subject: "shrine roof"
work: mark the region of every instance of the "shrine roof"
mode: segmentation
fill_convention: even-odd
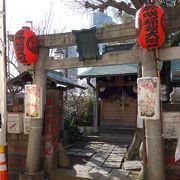
[[[75,88],[73,87],[84,89],[86,88],[73,81],[61,75],[61,73],[53,71],[48,71],[47,74],[47,78],[48,80],[53,82],[57,84],[59,84],[65,86],[65,88]],[[9,85],[24,86],[27,82],[31,82],[32,80],[31,74],[28,72],[24,72],[22,73],[16,77],[12,79],[9,80],[7,84]]]
[[[98,77],[109,76],[117,76],[133,74],[137,74],[137,65],[135,64],[131,64],[127,65],[120,65],[106,66],[96,67],[90,68],[85,71],[78,76],[80,79],[87,78],[87,77],[90,78]]]

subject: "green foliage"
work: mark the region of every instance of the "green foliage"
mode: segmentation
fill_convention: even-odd
[[[64,118],[64,124],[65,128],[69,128],[70,127],[75,126],[75,125],[77,121],[77,115],[75,111],[71,111],[73,112],[69,112],[67,113],[66,111]]]
[[[173,45],[171,46],[178,46],[178,45],[180,41],[180,31],[176,31],[178,32],[172,33],[169,35],[168,34],[167,41],[169,42]]]
[[[87,97],[87,98],[83,100],[81,99],[79,103],[81,107],[75,108],[74,109],[69,107],[64,109],[64,128],[67,130],[69,137],[70,142],[72,142],[78,139],[80,139],[82,138],[82,134],[80,132],[78,128],[78,126],[92,126],[93,122],[93,101],[92,97]]]
[[[77,115],[75,111],[71,111],[73,112],[65,113],[66,115],[64,118],[64,128],[68,133],[69,140],[70,142],[74,142],[75,140],[83,138],[82,137],[82,135],[79,130],[76,124],[77,120]]]
[[[83,110],[80,115],[80,121],[79,121],[76,123],[80,126],[92,126],[93,124],[93,102],[92,98],[88,97],[90,98],[88,98],[82,102],[82,106],[84,107]]]
[[[93,122],[93,101],[91,97],[88,97],[88,98],[82,101],[81,104],[81,108],[80,112],[74,111],[69,112],[65,112],[64,120],[67,125],[68,123],[68,126],[92,126]]]

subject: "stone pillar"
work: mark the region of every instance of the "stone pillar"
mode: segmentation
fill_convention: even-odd
[[[42,134],[44,109],[45,99],[46,93],[46,89],[47,73],[44,68],[44,60],[49,56],[49,52],[48,48],[40,48],[38,61],[36,62],[35,67],[35,79],[34,83],[41,86],[42,88],[42,94],[43,98],[42,107],[42,118],[38,119],[31,119],[30,130],[29,134],[28,147],[27,155],[26,168],[26,173],[30,175],[36,174],[36,173],[40,171],[40,157],[42,153]]]
[[[159,119],[155,119],[157,120],[146,120],[145,123],[146,146],[147,154],[147,164],[148,176],[148,180],[165,180],[164,158],[163,145],[163,139],[162,135],[161,120]],[[153,52],[142,49],[142,54],[141,58],[142,64],[142,73],[143,77],[156,77],[158,76],[157,71],[157,66],[155,61],[153,57]]]

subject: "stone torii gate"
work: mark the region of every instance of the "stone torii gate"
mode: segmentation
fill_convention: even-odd
[[[78,58],[72,58],[55,60],[49,57],[49,49],[55,48],[68,47],[75,45],[75,36],[71,33],[60,33],[62,34],[42,35],[38,36],[40,43],[40,51],[39,58],[35,66],[35,84],[40,85],[43,89],[43,96],[44,98],[43,105],[45,104],[46,84],[47,75],[47,70],[51,70],[67,68],[76,68],[87,67],[102,66],[122,64],[132,64],[142,62],[143,76],[150,76],[154,77],[157,76],[156,67],[152,52],[141,49],[140,48],[129,51],[119,52],[113,52],[102,55],[99,60],[90,60],[78,61]],[[146,120],[145,124],[146,134],[147,139],[146,140],[148,167],[148,174],[149,180],[164,180],[164,164],[162,143],[161,120]],[[36,174],[39,170],[41,142],[43,118],[34,120],[31,121],[31,125],[29,137],[27,158],[26,167],[26,172],[30,175]],[[117,25],[113,25],[108,27],[97,29],[96,36],[98,43],[112,42],[126,40],[131,39],[135,39],[136,33],[133,23],[126,23],[128,24]],[[180,60],[180,47],[166,47],[159,49],[159,60],[164,61],[176,60]],[[167,28],[166,32],[172,32],[180,30],[180,6],[167,17],[171,17],[168,21]],[[8,39],[12,39],[11,35]]]

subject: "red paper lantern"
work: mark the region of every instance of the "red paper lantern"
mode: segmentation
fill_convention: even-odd
[[[161,7],[153,4],[148,4],[139,9],[137,13],[136,12],[135,24],[137,32],[138,37],[137,38],[139,45],[143,48],[156,48],[160,47],[163,43],[165,39],[165,35],[164,28],[165,28],[164,11]]]
[[[31,64],[35,62],[38,58],[38,42],[37,37],[33,31],[28,27],[23,27],[21,30],[17,31],[14,37],[14,45],[16,57],[19,62],[25,64]]]

